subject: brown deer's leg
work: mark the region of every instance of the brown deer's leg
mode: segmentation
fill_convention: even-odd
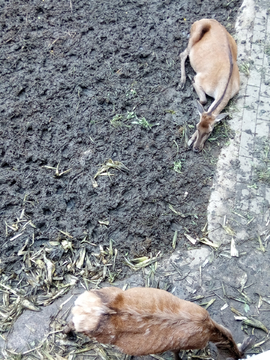
[[[177,351],[173,351],[174,355],[174,360],[182,360],[179,354],[179,350],[175,350]]]

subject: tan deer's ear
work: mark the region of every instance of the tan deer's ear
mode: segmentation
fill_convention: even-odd
[[[216,123],[222,120],[227,116],[230,114],[227,113],[222,113],[218,115],[217,116],[215,119],[215,123]]]
[[[204,112],[204,109],[200,102],[198,101],[195,102],[195,103],[198,111],[201,116]]]

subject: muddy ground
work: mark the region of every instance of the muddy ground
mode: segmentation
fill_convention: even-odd
[[[8,1],[1,5],[1,111],[1,221],[0,225],[2,258],[15,256],[29,237],[34,240],[32,248],[41,248],[49,241],[65,237],[60,230],[71,235],[74,248],[81,246],[83,238],[94,244],[108,245],[111,238],[119,252],[139,256],[159,251],[168,252],[175,232],[181,237],[185,231],[195,236],[199,234],[206,221],[206,208],[218,150],[222,137],[226,138],[226,126],[220,127],[206,146],[205,152],[198,154],[186,151],[183,134],[191,135],[198,117],[193,102],[195,96],[189,81],[184,91],[177,91],[180,75],[179,53],[185,48],[191,23],[202,17],[215,18],[231,29],[240,2],[208,1],[115,1],[65,1],[61,2],[45,1]],[[94,177],[100,166],[110,159],[121,162],[129,169],[123,171],[113,170],[109,176]],[[33,223],[21,229],[22,222],[12,227],[19,217]],[[135,123],[143,118],[150,124],[149,129]],[[85,243],[88,252],[92,252],[95,246]],[[179,173],[174,170],[174,164],[180,161]],[[183,217],[170,210],[169,203],[173,206]],[[59,176],[55,176],[55,169],[59,163]]]
[[[128,269],[123,263],[124,256],[130,259],[143,256],[154,256],[160,251],[167,254],[173,251],[172,242],[177,230],[176,249],[187,249],[184,232],[199,238],[206,223],[206,210],[219,150],[232,136],[225,122],[217,127],[202,153],[196,154],[186,148],[185,141],[193,133],[198,117],[194,104],[195,95],[189,79],[184,90],[177,90],[180,77],[179,53],[187,46],[190,24],[203,17],[218,19],[233,34],[235,17],[242,1],[174,1],[170,0],[104,1],[37,1],[0,1],[1,46],[0,51],[1,68],[0,97],[0,192],[1,282],[14,288],[24,297],[40,305],[44,303],[43,293],[56,294],[61,284],[72,281],[66,275],[76,275],[76,281],[83,275],[95,274],[93,279],[123,277]],[[93,270],[93,253],[99,253],[111,245],[111,251],[98,258],[104,266],[107,262],[105,255],[114,255],[115,273],[103,269]],[[123,163],[122,169],[110,169],[102,175],[95,177],[101,165],[110,160]],[[6,331],[12,323],[12,319],[2,326],[2,331]],[[187,65],[188,73],[192,74],[191,68]]]

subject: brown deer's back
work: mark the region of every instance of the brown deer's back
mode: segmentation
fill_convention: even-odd
[[[110,288],[92,291],[98,295],[111,314],[102,315],[98,328],[90,334],[100,342],[113,344],[119,347],[123,352],[133,355],[145,355],[151,353],[157,353],[169,350],[186,349],[196,349],[205,347],[209,339],[213,326],[211,318],[206,310],[195,304],[182,300],[163,290],[148,288],[134,288],[124,291],[118,289],[112,293]]]

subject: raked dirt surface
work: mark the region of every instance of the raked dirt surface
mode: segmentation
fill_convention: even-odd
[[[267,248],[269,232],[269,187],[267,179],[269,131],[269,34],[268,5],[263,2],[244,1],[235,27],[236,15],[241,5],[241,1],[106,1],[50,2],[45,0],[30,2],[11,1],[0,4],[1,46],[1,81],[0,124],[1,139],[0,190],[2,199],[0,207],[1,260],[0,264],[2,351],[4,359],[16,359],[5,347],[18,353],[24,352],[23,358],[83,359],[84,355],[77,354],[81,349],[93,346],[84,340],[65,337],[60,331],[76,296],[85,288],[112,283],[118,286],[150,286],[164,288],[183,298],[202,304],[212,302],[208,310],[213,318],[230,329],[238,342],[254,330],[257,345],[253,352],[269,348],[266,330],[270,327],[269,312],[269,256]],[[192,133],[198,118],[193,101],[196,97],[189,80],[183,91],[177,90],[180,77],[179,53],[186,47],[190,25],[202,17],[216,18],[237,38],[241,73],[241,92],[230,105],[231,119],[217,127],[202,153],[196,154],[186,149],[185,141]],[[146,269],[133,272],[124,261],[143,256],[156,257]],[[116,358],[115,351],[94,345],[89,356]],[[121,170],[109,168],[95,177],[100,168],[110,160],[124,164]],[[218,248],[200,243],[193,245],[184,234],[194,237],[210,239]],[[261,321],[256,328],[243,324],[245,319]],[[36,305],[42,311],[23,310]],[[187,65],[187,72],[192,75],[192,69]],[[79,286],[69,291],[75,282]],[[170,352],[162,358],[172,358]],[[21,311],[22,315],[13,323]]]

